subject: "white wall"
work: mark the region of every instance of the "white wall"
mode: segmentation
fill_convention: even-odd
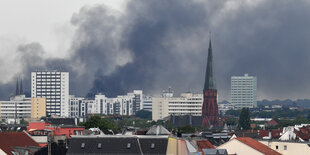
[[[260,152],[245,144],[235,139],[233,139],[225,143],[218,147],[216,148],[219,149],[226,149],[228,153],[229,154],[246,155],[262,155],[264,154]]]
[[[266,145],[270,148],[277,151],[282,154],[285,155],[310,155],[310,148],[307,143],[289,142],[282,141],[284,142],[278,141],[259,141],[262,143]],[[278,146],[278,150],[277,148],[276,146]],[[285,147],[286,145],[286,149],[285,151]]]

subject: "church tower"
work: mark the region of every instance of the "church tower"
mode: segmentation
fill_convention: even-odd
[[[218,126],[219,124],[218,104],[217,103],[217,92],[215,78],[213,64],[212,47],[211,42],[211,38],[209,42],[208,54],[207,65],[205,78],[205,82],[203,92],[203,99],[202,116],[203,118],[202,127],[210,128],[211,127]]]

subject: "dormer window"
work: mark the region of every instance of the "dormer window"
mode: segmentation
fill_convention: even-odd
[[[98,143],[98,144],[97,148],[100,149],[102,148],[102,143]]]
[[[85,143],[81,143],[81,149],[84,149],[85,147]]]
[[[127,149],[130,149],[131,147],[131,143],[128,143],[127,145]]]
[[[155,143],[152,143],[151,145],[151,149],[154,149],[155,147]]]

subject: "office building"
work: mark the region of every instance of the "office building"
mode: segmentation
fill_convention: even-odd
[[[243,76],[232,76],[231,79],[231,102],[236,109],[249,108],[257,107],[257,93],[256,95],[257,89],[257,78],[253,76],[248,76],[250,75],[246,74]]]
[[[36,98],[46,98],[46,111],[48,116],[55,115],[64,117],[68,117],[69,115],[69,73],[67,72],[51,71],[38,71],[36,72],[32,72],[31,75],[31,97]]]
[[[202,94],[184,93],[183,93],[179,95],[181,96],[179,97],[165,97],[165,95],[162,96],[164,97],[153,97],[152,100],[152,120],[156,120],[154,121],[160,120],[170,115],[179,116],[185,115],[200,116],[202,115],[202,108],[203,98]]]

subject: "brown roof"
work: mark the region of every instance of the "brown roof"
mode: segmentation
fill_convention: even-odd
[[[199,140],[201,141],[197,141],[198,151],[203,153],[203,150],[201,149],[215,149],[215,147],[207,140]]]
[[[262,153],[266,155],[281,155],[280,153],[276,151],[261,143],[251,138],[247,137],[237,137],[239,138],[235,138],[239,141],[249,146]]]
[[[8,154],[13,154],[9,151],[14,151],[14,149],[13,147],[17,146],[22,147],[33,146],[40,147],[38,143],[37,143],[29,136],[24,132],[2,132],[4,133],[0,133],[0,147],[4,152]]]

